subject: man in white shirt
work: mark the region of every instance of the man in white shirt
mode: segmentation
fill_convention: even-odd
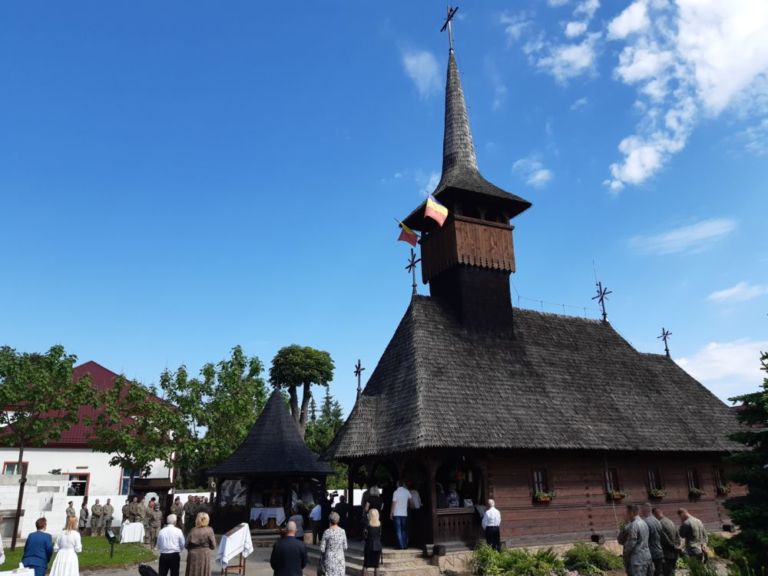
[[[404,486],[402,481],[398,481],[398,486],[393,495],[392,505],[390,513],[390,519],[393,520],[395,530],[397,537],[399,549],[403,550],[407,548],[408,544],[407,521],[409,504],[411,500],[411,492]]]
[[[159,576],[167,576],[169,571],[172,576],[179,576],[180,554],[185,546],[185,539],[182,530],[176,527],[177,516],[174,514],[169,514],[166,520],[166,526],[160,530],[157,539],[157,547],[160,553],[159,562]]]
[[[483,516],[481,524],[485,534],[485,538],[488,545],[500,552],[500,532],[501,516],[499,511],[495,506],[495,502],[493,499],[489,499],[487,503],[487,508]]]
[[[311,521],[312,532],[313,536],[313,544],[318,544],[318,543],[322,537],[321,531],[322,509],[321,504],[316,504],[310,512],[309,517]]]

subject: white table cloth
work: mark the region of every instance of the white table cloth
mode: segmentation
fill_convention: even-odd
[[[33,568],[24,568],[11,571],[0,571],[0,576],[34,576],[35,573]]]
[[[216,559],[222,566],[228,564],[230,560],[241,554],[244,558],[249,556],[253,551],[253,544],[249,525],[243,522],[222,536],[220,542],[216,555]]]
[[[143,524],[139,522],[124,524],[121,529],[120,543],[131,543],[136,542],[143,543],[145,533]]]
[[[259,522],[263,525],[265,525],[269,518],[274,518],[278,526],[282,525],[286,519],[285,512],[282,507],[268,508],[257,508],[255,507],[251,509],[250,520]]]

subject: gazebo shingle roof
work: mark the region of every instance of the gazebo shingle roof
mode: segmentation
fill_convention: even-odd
[[[231,476],[287,476],[322,477],[332,474],[333,470],[327,463],[319,462],[317,457],[305,444],[280,392],[276,389],[269,399],[264,409],[244,441],[230,457],[209,471],[209,476],[224,477]]]
[[[727,438],[738,426],[732,410],[666,356],[638,352],[606,322],[518,309],[510,312],[507,330],[485,330],[463,326],[449,309],[434,298],[419,296],[414,298],[352,412],[325,456],[341,459],[403,452],[432,447],[458,447],[488,449],[566,449],[725,452],[744,449]]]

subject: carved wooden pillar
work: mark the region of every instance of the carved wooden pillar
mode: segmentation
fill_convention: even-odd
[[[427,457],[426,466],[428,477],[429,502],[430,506],[429,513],[429,534],[427,534],[427,541],[432,543],[436,542],[438,538],[437,517],[437,507],[438,503],[435,477],[438,469],[439,463],[434,452]]]

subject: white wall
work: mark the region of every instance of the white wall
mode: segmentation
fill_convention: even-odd
[[[60,469],[62,474],[89,474],[89,481],[88,494],[97,497],[104,494],[109,495],[119,493],[122,471],[119,467],[109,466],[110,455],[85,449],[47,448],[36,449],[25,449],[23,459],[28,465],[27,475],[40,475],[48,474],[51,470]],[[0,448],[0,472],[3,462],[16,462],[18,458],[18,450],[11,448]],[[162,462],[156,462],[152,467],[149,478],[169,478],[169,472]],[[6,509],[5,502],[0,502],[0,507]]]

